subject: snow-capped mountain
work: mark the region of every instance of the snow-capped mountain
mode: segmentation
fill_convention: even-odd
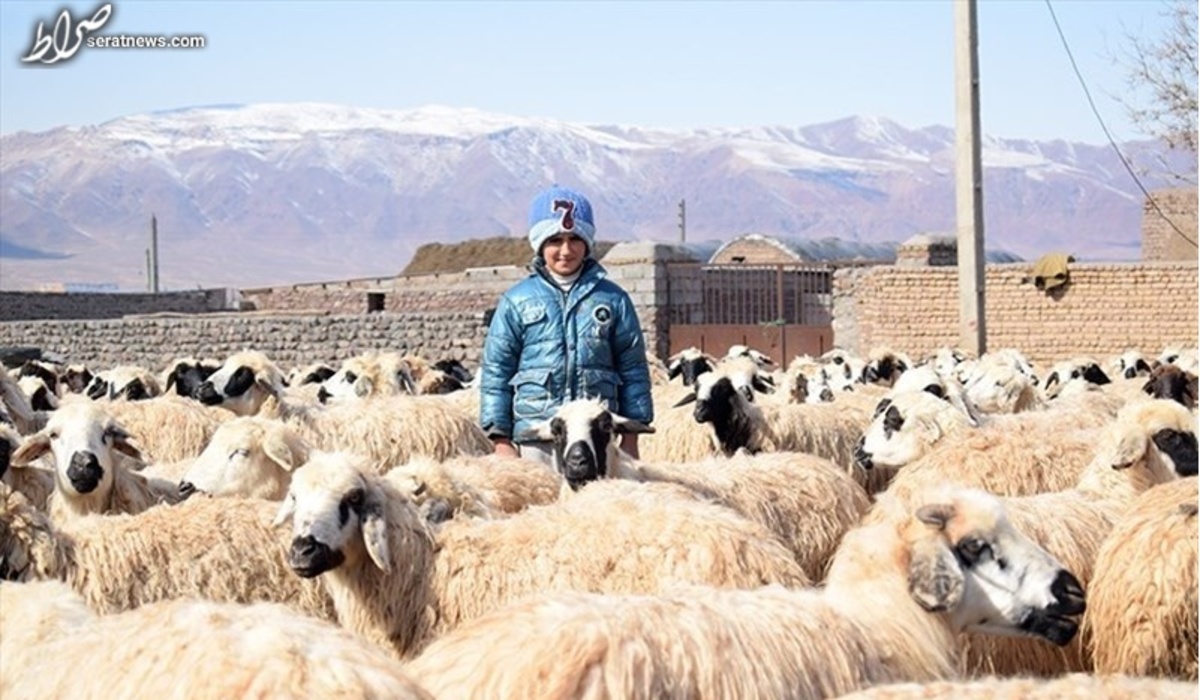
[[[125,117],[99,125],[0,136],[0,286],[10,289],[54,281],[117,282],[125,289],[142,288],[151,213],[158,217],[161,278],[167,288],[262,285],[397,274],[421,243],[524,233],[526,204],[538,189],[554,182],[582,189],[593,201],[600,236],[615,240],[678,240],[678,201],[686,198],[688,238],[725,240],[745,232],[897,242],[919,232],[947,233],[954,230],[954,131],[941,125],[912,130],[882,118],[856,117],[813,126],[678,130],[570,123],[440,107],[395,111],[319,104],[257,104],[192,108]],[[987,245],[1031,259],[1049,250],[1067,250],[1081,259],[1137,259],[1143,196],[1109,146],[987,138],[984,147]],[[1148,162],[1157,154],[1147,142],[1123,146],[1136,161]]]

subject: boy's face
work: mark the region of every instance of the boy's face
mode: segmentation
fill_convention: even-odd
[[[569,233],[560,233],[546,240],[542,248],[542,255],[549,269],[556,274],[563,276],[572,274],[580,268],[586,256],[587,246],[583,239]]]

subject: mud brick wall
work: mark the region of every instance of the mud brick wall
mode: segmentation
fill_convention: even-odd
[[[1148,200],[1143,207],[1142,228],[1142,259],[1146,261],[1173,260],[1194,261],[1198,258],[1197,239],[1198,228],[1197,209],[1197,188],[1191,187],[1155,191],[1151,193],[1157,208]]]
[[[1197,348],[1198,282],[1196,261],[1116,264],[1071,264],[1069,285],[1048,293],[1037,289],[1030,279],[1032,263],[992,265],[986,267],[985,314],[988,349],[1011,347],[1021,350],[1034,362],[1049,363],[1082,354],[1102,360],[1131,348],[1156,355],[1168,344]],[[884,266],[835,272],[835,345],[863,355],[875,346],[888,346],[917,356],[958,342],[958,308],[957,269],[953,267],[909,268]]]
[[[0,292],[0,321],[47,319],[111,319],[129,315],[169,312],[180,313],[204,313],[235,308],[237,290],[225,289],[210,289],[169,292],[156,294],[144,293],[84,293],[20,292],[12,291]]]

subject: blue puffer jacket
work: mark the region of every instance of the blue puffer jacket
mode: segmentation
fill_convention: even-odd
[[[508,436],[520,443],[526,430],[551,417],[559,405],[576,398],[599,397],[607,401],[610,411],[648,424],[654,418],[645,344],[633,304],[625,291],[606,278],[605,269],[593,259],[586,260],[580,276],[567,295],[550,278],[540,257],[534,264],[534,273],[508,290],[499,301],[488,332],[481,367],[481,424],[489,436]]]

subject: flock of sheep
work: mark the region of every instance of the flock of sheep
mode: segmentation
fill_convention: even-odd
[[[757,350],[736,346],[720,359],[692,349],[652,365],[656,419],[651,427],[612,413],[594,399],[570,401],[528,437],[552,442],[554,467],[496,456],[478,424],[478,390],[463,364],[384,352],[285,370],[253,349],[220,360],[179,358],[157,373],[133,365],[105,369],[31,361],[0,375],[0,698],[325,697],[434,698],[1195,698],[1198,671],[1197,352],[1170,348],[1154,359],[1132,351],[1105,362],[1086,357],[1038,368],[1011,348],[972,358],[949,348],[919,359],[882,347],[861,358],[839,350],[778,365]],[[619,450],[617,435],[641,432],[639,460]]]

